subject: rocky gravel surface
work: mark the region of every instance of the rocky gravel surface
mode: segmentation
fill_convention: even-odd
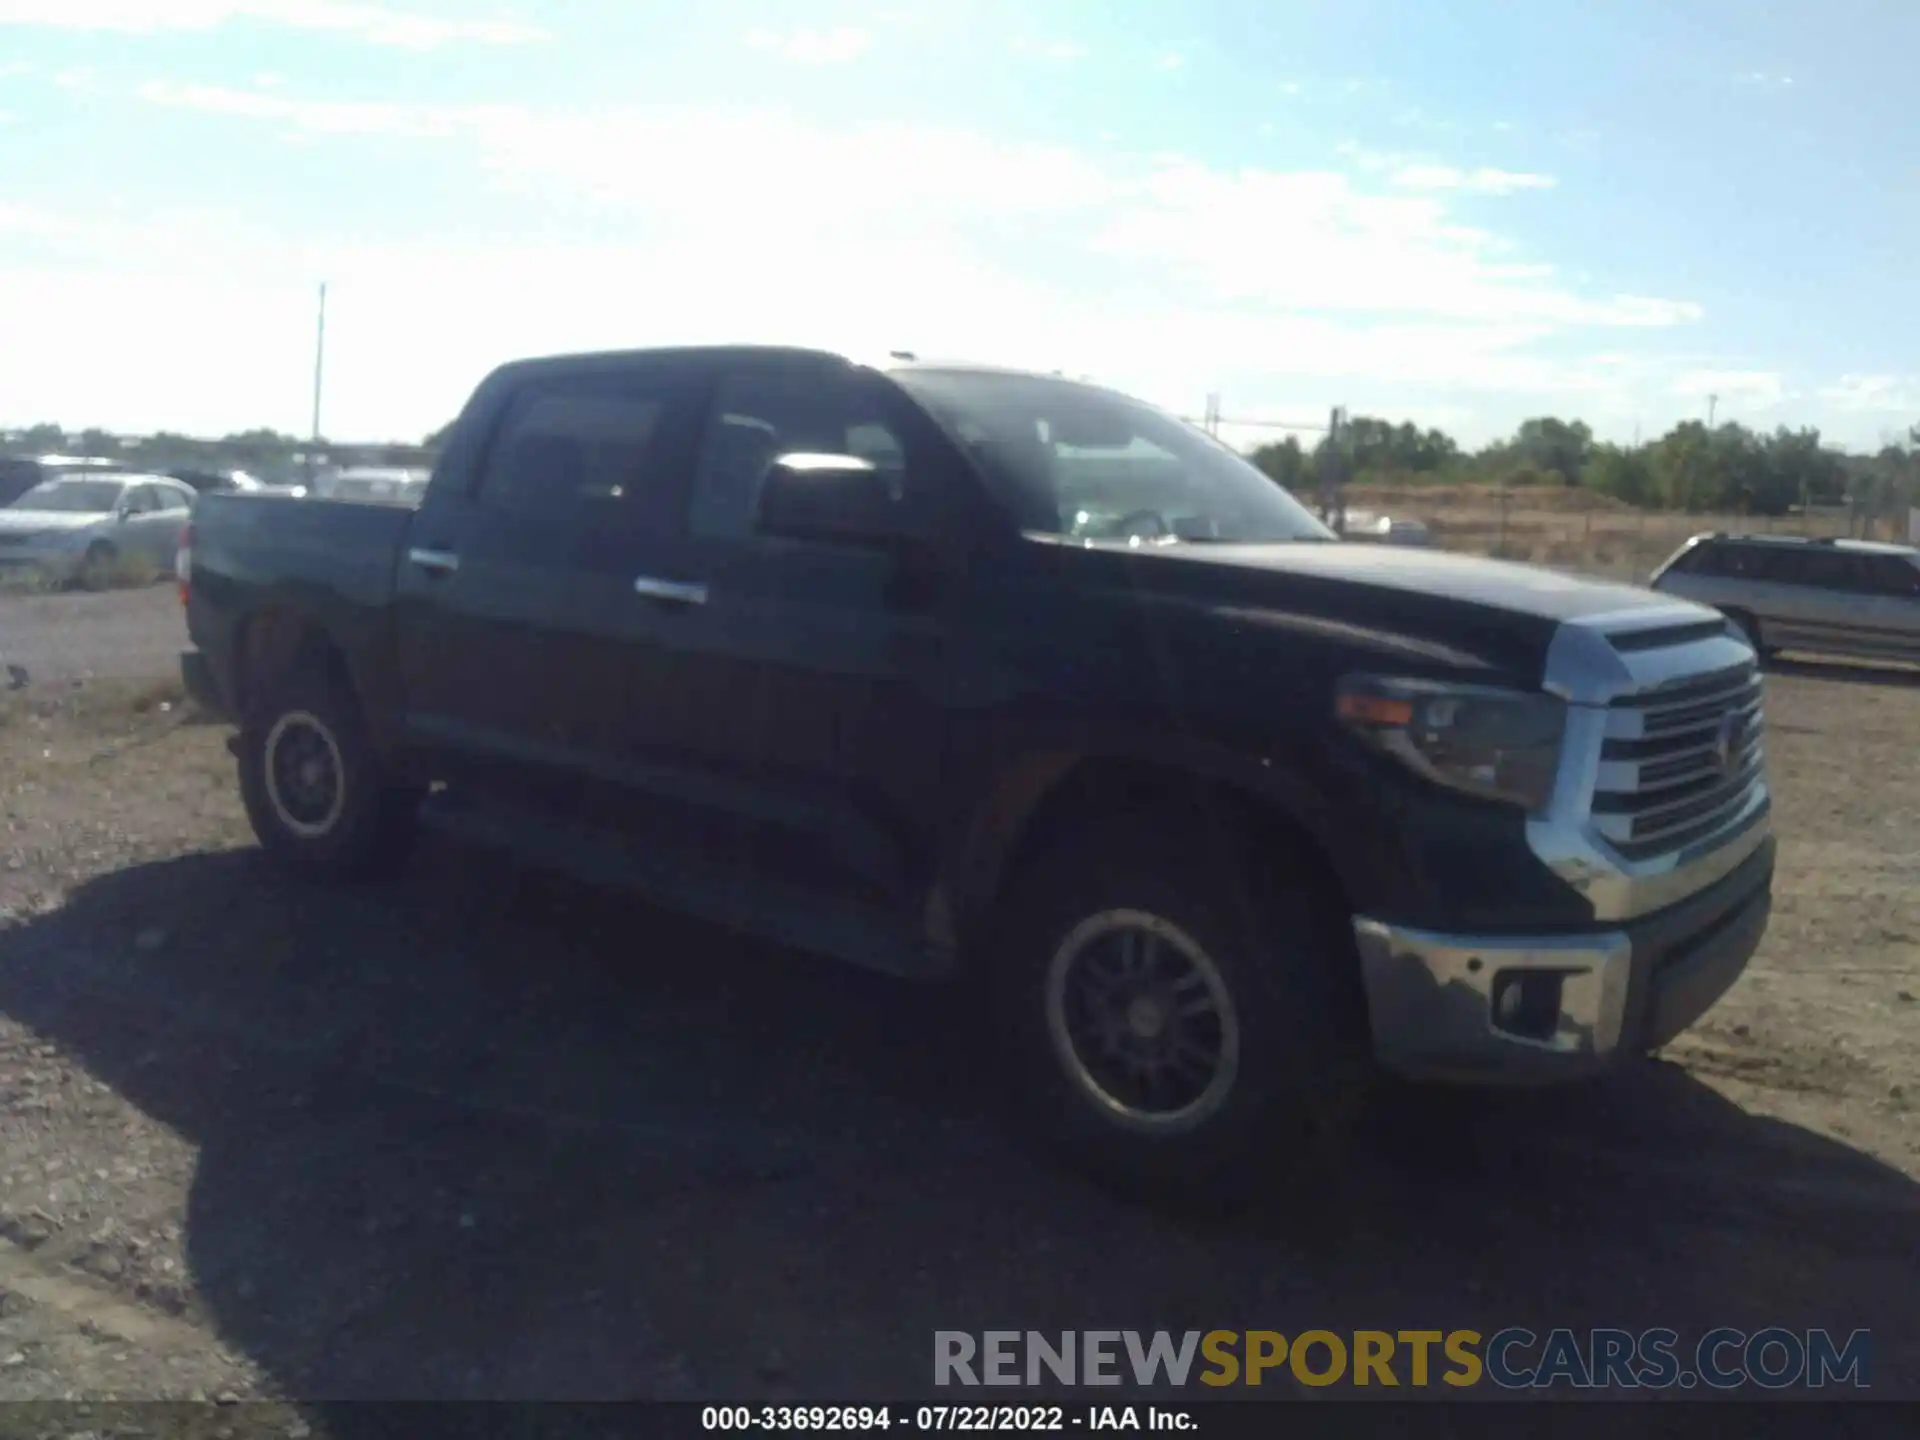
[[[1114,1200],[1010,1145],[982,1098],[973,1012],[942,992],[905,987],[755,944],[437,843],[395,885],[342,892],[293,884],[249,847],[220,727],[199,723],[166,682],[67,681],[0,696],[0,1400],[282,1399],[293,1408],[236,1411],[269,1431],[340,1429],[319,1402],[361,1398],[907,1398],[926,1394],[934,1328],[1347,1328],[1775,1324],[1875,1331],[1875,1394],[1920,1397],[1919,1189],[1920,849],[1907,818],[1919,802],[1920,687],[1795,666],[1770,682],[1783,849],[1777,917],[1763,954],[1737,992],[1666,1056],[1593,1087],[1548,1095],[1393,1097],[1354,1166],[1318,1191],[1225,1220],[1157,1215]]]

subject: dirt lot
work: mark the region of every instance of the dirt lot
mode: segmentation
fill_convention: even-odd
[[[20,666],[38,684],[92,677],[146,679],[165,673],[185,641],[180,608],[172,586],[145,585],[96,593],[42,591],[23,593],[0,590],[0,690],[6,689],[6,666]]]
[[[1013,1149],[985,1109],[967,1062],[978,1036],[948,998],[794,956],[436,844],[392,887],[336,894],[283,881],[249,849],[220,728],[194,723],[164,688],[105,679],[0,697],[0,1396],[914,1397],[928,1388],[934,1328],[1674,1326],[1872,1328],[1875,1394],[1920,1397],[1920,1122],[1920,836],[1920,685],[1907,676],[1788,665],[1769,682],[1782,861],[1775,924],[1749,978],[1666,1058],[1587,1089],[1546,1095],[1401,1097],[1382,1107],[1368,1151],[1317,1199],[1201,1224],[1131,1209]]]
[[[1354,511],[1426,522],[1436,544],[1448,549],[1558,567],[1612,580],[1642,583],[1692,535],[1717,532],[1837,537],[1872,530],[1861,538],[1905,540],[1905,528],[1884,517],[1873,525],[1836,507],[1801,515],[1775,517],[1643,511],[1582,488],[1531,487],[1502,490],[1492,486],[1456,484],[1417,486],[1371,484],[1348,486],[1347,503]]]

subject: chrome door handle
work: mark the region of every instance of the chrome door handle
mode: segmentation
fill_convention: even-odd
[[[708,588],[704,583],[679,582],[643,576],[635,579],[633,586],[635,593],[646,598],[679,605],[697,606],[705,604],[708,597]]]
[[[415,547],[408,550],[407,557],[410,563],[431,572],[444,573],[455,571],[459,568],[459,558],[453,551]]]

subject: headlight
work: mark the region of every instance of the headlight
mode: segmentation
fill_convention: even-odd
[[[1544,810],[1551,797],[1565,724],[1565,704],[1554,697],[1491,688],[1372,676],[1352,676],[1343,681],[1337,693],[1336,714],[1352,731],[1430,779],[1455,790],[1512,804],[1534,814]]]

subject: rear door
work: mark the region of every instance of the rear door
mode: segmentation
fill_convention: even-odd
[[[442,769],[542,804],[619,810],[617,791],[632,787],[634,775],[607,764],[606,716],[655,703],[644,645],[654,606],[635,592],[636,577],[672,571],[679,562],[674,507],[692,465],[705,378],[696,368],[667,357],[637,357],[530,377],[486,420],[492,430],[468,488],[433,486],[412,522],[396,585],[396,620],[408,743],[438,757]]]

